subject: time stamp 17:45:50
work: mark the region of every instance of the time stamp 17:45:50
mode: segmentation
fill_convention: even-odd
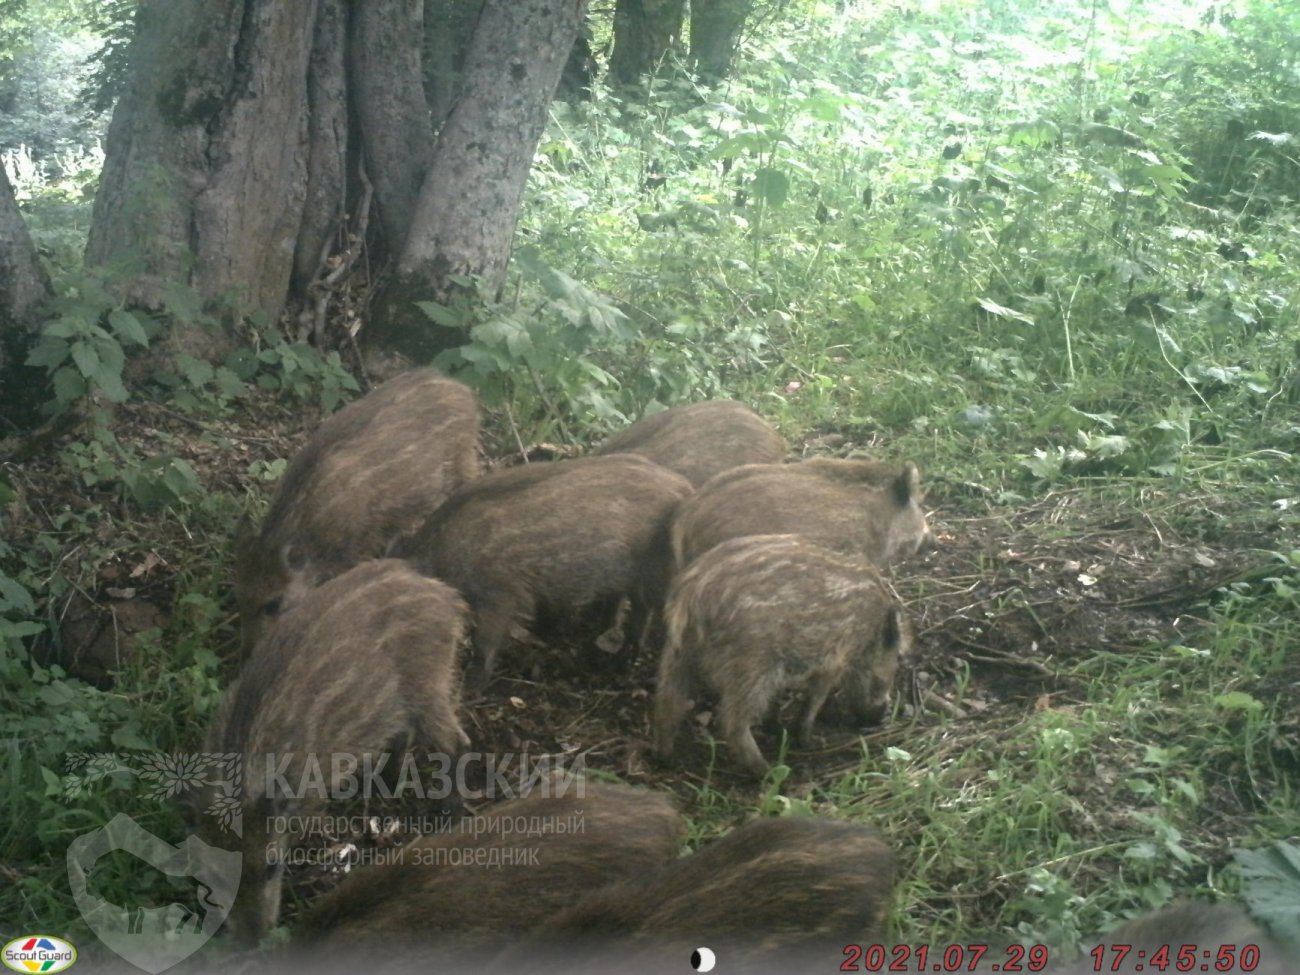
[[[839,971],[929,973],[974,972],[1042,973],[1049,963],[1049,949],[1044,945],[1007,945],[999,952],[990,950],[989,944],[976,944],[939,946],[913,945],[849,944],[843,948],[844,959]],[[1188,944],[1138,948],[1128,944],[1099,944],[1089,952],[1093,972],[1251,972],[1257,968],[1261,959],[1259,946],[1253,944],[1220,944],[1211,948]]]

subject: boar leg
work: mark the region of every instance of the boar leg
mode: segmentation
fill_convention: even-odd
[[[491,677],[496,657],[508,636],[511,624],[521,606],[521,602],[513,592],[497,589],[476,598],[467,592],[466,599],[474,609],[476,622],[472,640],[475,652],[475,660],[468,669],[465,682],[468,687],[478,690],[484,689]]]
[[[656,694],[654,715],[655,751],[658,757],[665,760],[671,757],[674,751],[676,733],[681,721],[691,709],[690,696],[692,692],[674,655],[666,652],[661,664]]]
[[[769,768],[752,734],[751,725],[754,717],[766,710],[767,701],[756,702],[747,697],[736,699],[724,692],[719,705],[719,715],[723,736],[737,756],[739,762],[757,778],[762,778]]]
[[[806,711],[800,727],[799,739],[801,745],[806,746],[812,741],[813,731],[816,719],[826,700],[836,683],[836,674],[823,672],[814,676],[808,687]]]

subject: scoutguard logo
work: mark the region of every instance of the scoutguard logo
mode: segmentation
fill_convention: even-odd
[[[8,942],[0,951],[0,958],[7,968],[23,973],[58,973],[68,968],[77,960],[77,951],[69,942],[57,937],[46,935],[27,935]]]

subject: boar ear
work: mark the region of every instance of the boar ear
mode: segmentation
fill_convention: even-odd
[[[901,472],[894,480],[892,484],[892,490],[895,502],[899,507],[903,507],[911,502],[920,498],[920,478],[919,471],[915,464],[908,462],[903,467]]]

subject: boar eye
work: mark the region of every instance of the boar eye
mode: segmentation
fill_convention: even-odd
[[[279,597],[266,602],[261,606],[259,611],[262,616],[267,617],[275,617],[279,615],[282,607],[282,601]]]

